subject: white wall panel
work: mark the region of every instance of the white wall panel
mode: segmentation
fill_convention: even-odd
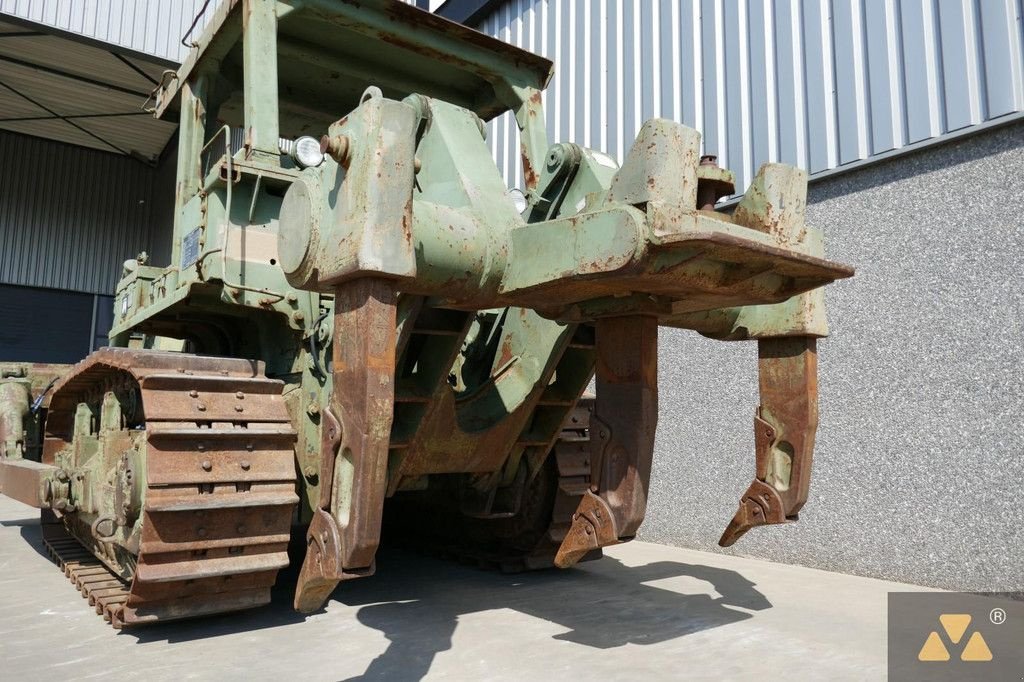
[[[180,62],[188,52],[181,39],[204,4],[204,0],[0,0],[0,13],[9,15],[75,34],[174,62]],[[213,15],[218,0],[211,0],[210,5],[193,31],[192,39],[200,36],[208,18]]]
[[[145,54],[180,63],[187,56],[189,49],[182,40],[195,18],[202,12],[187,42],[197,41],[210,18],[222,0],[210,0],[204,12],[205,0],[0,0],[0,13],[24,19]],[[440,5],[439,0],[431,0],[431,10]],[[416,0],[402,0],[414,5]]]
[[[478,29],[554,60],[556,72],[544,99],[552,141],[573,141],[623,158],[643,121],[654,115],[677,120],[702,131],[705,153],[713,153],[737,175],[738,184],[745,187],[762,162],[781,160],[819,174],[1024,110],[1021,0],[509,0],[496,6]],[[510,116],[491,122],[489,140],[510,183],[520,185],[518,133]]]

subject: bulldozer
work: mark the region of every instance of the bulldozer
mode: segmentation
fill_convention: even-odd
[[[701,152],[701,133],[672,120],[647,120],[620,164],[603,152],[547,138],[542,93],[553,73],[550,61],[397,0],[223,0],[179,70],[167,73],[151,98],[153,113],[180,117],[171,263],[126,260],[116,292],[109,344],[72,366],[0,364],[0,492],[40,509],[47,550],[99,614],[119,628],[264,606],[297,538],[294,608],[305,614],[321,609],[340,582],[372,575],[383,528],[506,570],[567,568],[635,537],[645,516],[658,413],[658,327],[688,328],[715,340],[756,342],[760,396],[754,417],[755,473],[719,543],[727,547],[753,527],[795,521],[807,498],[817,421],[817,340],[828,335],[822,287],[854,271],[824,257],[822,233],[805,223],[807,173],[768,162],[727,212],[720,200],[737,195],[734,175]],[[517,122],[525,187],[510,191],[488,147],[486,122],[506,113]]]

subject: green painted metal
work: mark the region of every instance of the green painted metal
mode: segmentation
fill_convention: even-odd
[[[300,520],[314,524],[309,539],[320,563],[303,569],[298,607],[313,608],[337,579],[370,573],[380,522],[378,498],[430,488],[439,476],[456,475],[460,510],[472,518],[497,519],[518,514],[523,492],[542,472],[563,424],[593,376],[627,410],[620,415],[598,396],[596,461],[593,476],[573,489],[587,514],[611,511],[622,532],[599,527],[600,544],[591,545],[579,511],[558,565],[568,565],[592,549],[629,538],[643,517],[656,411],[656,325],[687,328],[717,339],[765,341],[762,393],[788,371],[813,403],[813,338],[827,335],[822,285],[853,274],[851,268],[825,260],[821,232],[805,224],[806,173],[767,163],[731,216],[711,209],[732,176],[699,156],[700,132],[661,118],[646,122],[621,167],[604,153],[569,143],[549,144],[539,95],[551,74],[550,62],[396,1],[230,0],[220,5],[197,49],[157,96],[159,114],[178,110],[181,124],[172,262],[163,266],[129,262],[117,287],[112,343],[263,361],[267,377],[282,381],[284,400],[295,430]],[[527,210],[518,212],[485,143],[483,120],[512,111],[521,130]],[[810,452],[793,455],[760,431],[765,452],[778,453],[757,479],[789,506],[771,509],[773,521],[784,520],[804,502]],[[96,461],[93,481],[116,464],[102,434],[116,432],[117,400],[104,402],[98,414],[78,413],[76,447],[94,448],[102,457],[73,453],[73,461]],[[770,435],[813,445],[815,419],[764,409]],[[280,151],[279,136],[316,135],[325,158],[306,167]],[[757,499],[746,498],[731,539],[757,523]],[[613,475],[629,461],[623,489],[609,489],[596,466]],[[231,125],[245,130],[242,150],[230,150]],[[790,473],[798,478],[802,499],[788,497]],[[74,490],[74,499],[91,499],[92,490]],[[784,391],[770,394],[782,405],[790,399]],[[793,348],[773,341],[796,336]],[[98,417],[100,436],[88,425]]]
[[[273,165],[278,162],[279,154],[278,148],[279,128],[278,88],[274,78],[244,79],[244,130],[250,157],[257,157],[262,163]],[[243,70],[247,73],[277,74],[278,70],[277,49],[277,25],[276,0],[252,0],[245,3],[243,20]]]
[[[299,461],[308,500],[316,499],[320,410],[330,402],[327,349],[331,340],[332,286],[370,274],[394,280],[407,305],[471,312],[499,308],[452,331],[465,347],[439,344],[434,357],[453,357],[450,368],[433,371],[422,389],[430,396],[472,376],[486,378],[494,397],[454,395],[449,407],[397,408],[393,432],[424,439],[391,452],[392,492],[439,471],[501,472],[515,451],[519,433],[507,433],[498,454],[480,455],[481,435],[510,415],[536,410],[537,395],[576,326],[605,315],[656,314],[661,324],[692,328],[720,339],[827,333],[819,286],[851,271],[823,260],[820,234],[803,224],[804,175],[773,164],[763,169],[733,217],[697,209],[700,133],[666,120],[647,122],[621,168],[603,153],[561,143],[548,149],[539,94],[550,74],[550,63],[394,2],[341,3],[248,1],[224,3],[195,52],[158,97],[160,112],[179,106],[182,132],[174,263],[163,269],[140,267],[119,284],[113,337],[125,343],[132,332],[184,337],[188,348],[222,355],[250,354],[268,361],[268,375],[284,377],[300,433]],[[481,118],[512,110],[523,130],[529,208],[523,216],[516,213],[482,135]],[[324,135],[336,145],[321,165],[301,171],[275,153],[278,133]],[[228,134],[205,125],[211,119],[245,126],[245,147],[236,154],[222,153]],[[591,370],[582,369],[564,392],[571,403],[589,382]],[[514,351],[504,356],[483,341],[483,331],[503,338]],[[212,97],[214,71],[222,94]],[[239,344],[239,334],[258,337]]]

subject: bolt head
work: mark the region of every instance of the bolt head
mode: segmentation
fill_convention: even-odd
[[[240,466],[243,470],[248,471],[251,467],[251,463],[247,460],[243,460],[240,462]]]
[[[209,460],[205,460],[201,463],[201,467],[203,470],[208,472],[212,470],[212,464]]]
[[[197,390],[194,389],[189,391],[189,396],[193,398],[197,398],[199,394]]]

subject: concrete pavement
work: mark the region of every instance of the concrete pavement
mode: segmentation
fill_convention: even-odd
[[[504,576],[397,550],[382,550],[376,576],[341,585],[323,613],[303,618],[290,609],[292,573],[281,577],[272,606],[250,612],[117,633],[100,619],[44,554],[35,510],[0,496],[0,677],[9,680],[63,679],[226,680],[521,680],[760,679],[784,677],[838,680],[882,679],[885,675],[886,593],[924,588],[797,567],[637,542],[610,549],[605,559],[568,570]]]

